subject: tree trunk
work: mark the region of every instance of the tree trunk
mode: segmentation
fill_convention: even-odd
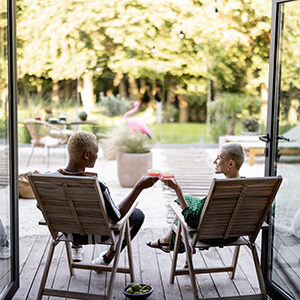
[[[260,122],[264,124],[266,124],[267,117],[267,113],[268,97],[268,91],[267,87],[263,84],[261,84],[260,89],[261,99],[262,103],[260,113]]]
[[[82,101],[84,109],[87,113],[88,114],[90,114],[94,107],[95,102],[95,98],[93,92],[93,76],[92,72],[85,72],[83,76],[83,87],[81,91]]]
[[[236,120],[231,120],[230,122],[230,126],[229,130],[228,135],[234,135],[235,134],[235,130]]]
[[[165,111],[163,119],[164,124],[165,123],[169,121],[169,107],[172,100],[172,98],[174,94],[174,86],[168,82],[166,82],[166,88],[167,92],[166,99],[165,107]]]
[[[138,98],[138,87],[136,81],[136,79],[132,77],[129,77],[129,96],[130,100],[137,100]]]
[[[8,103],[8,87],[5,83],[4,87],[5,86],[2,91],[1,94],[2,111],[5,112],[6,112]]]
[[[299,100],[297,99],[292,99],[290,103],[290,107],[288,113],[288,120],[290,124],[295,125],[297,124],[298,120],[298,113],[297,113],[299,106]]]
[[[188,103],[184,97],[185,96],[179,95],[178,94],[179,106],[179,123],[184,123],[188,122]]]
[[[52,79],[52,84],[53,82],[52,89],[52,100],[55,104],[59,104],[59,97],[58,93],[59,89],[59,81],[55,79]]]
[[[211,102],[211,95],[212,97],[211,90],[211,81],[209,78],[207,81],[207,93],[206,114],[206,136],[209,136],[211,117],[211,115],[209,111],[209,107]]]
[[[42,92],[42,79],[41,78],[37,78],[36,82],[37,84],[37,94],[41,94]]]
[[[113,86],[115,87],[119,87],[119,93],[121,97],[127,98],[126,86],[124,81],[124,77],[122,72],[118,72],[115,77],[113,82]]]

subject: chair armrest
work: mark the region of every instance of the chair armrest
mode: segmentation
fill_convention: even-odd
[[[43,217],[39,222],[38,224],[41,225],[47,225],[46,221]]]
[[[111,229],[115,231],[119,231],[123,225],[124,223],[129,217],[133,212],[136,207],[138,203],[138,201],[135,201],[130,209],[123,218],[116,223],[110,226]]]
[[[187,231],[192,233],[197,232],[197,229],[193,228],[192,228],[189,226],[188,226],[183,217],[181,211],[182,213],[182,211],[178,204],[174,203],[171,203],[169,204],[171,208],[180,222],[181,222],[182,226],[184,226]]]
[[[268,224],[265,222],[264,222],[261,227],[262,230],[265,230],[269,228],[269,224]]]

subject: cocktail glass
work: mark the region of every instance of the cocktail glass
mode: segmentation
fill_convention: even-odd
[[[165,179],[170,179],[174,178],[174,175],[170,172],[162,172],[161,177],[163,177]]]
[[[146,172],[148,172],[148,176],[159,177],[161,176],[161,174],[160,170],[154,169],[150,169]]]

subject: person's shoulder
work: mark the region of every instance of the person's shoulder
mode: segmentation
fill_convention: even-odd
[[[59,176],[57,175],[62,176],[64,176],[57,171],[47,171],[42,174],[52,176]]]
[[[101,181],[99,179],[98,182],[100,186],[102,191],[106,190],[107,189],[108,189],[107,185]]]

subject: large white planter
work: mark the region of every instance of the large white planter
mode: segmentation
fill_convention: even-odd
[[[118,152],[117,156],[117,160],[118,178],[121,186],[126,187],[133,187],[136,183],[142,176],[147,174],[147,170],[152,167],[152,152],[144,153],[130,153]]]

